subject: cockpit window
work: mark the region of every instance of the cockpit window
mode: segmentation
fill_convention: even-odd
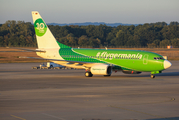
[[[155,60],[163,60],[165,58],[161,57],[154,57]]]

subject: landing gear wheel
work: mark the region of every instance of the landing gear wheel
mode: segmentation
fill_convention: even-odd
[[[92,77],[94,75],[90,72],[85,72],[85,76],[88,77]]]
[[[155,75],[151,74],[150,76],[151,78],[155,78]]]

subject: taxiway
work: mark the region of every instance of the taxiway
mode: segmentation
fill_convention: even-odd
[[[10,63],[0,64],[0,119],[3,120],[71,120],[145,120],[175,120],[179,119],[179,61],[171,61],[172,66],[161,74],[156,75],[155,79],[150,79],[150,73],[145,73],[134,75],[123,74],[122,72],[113,73],[111,77],[96,76],[88,78],[84,76],[84,70],[60,70],[56,69],[48,70],[50,69],[39,70],[31,69],[31,67],[39,65],[39,63]]]

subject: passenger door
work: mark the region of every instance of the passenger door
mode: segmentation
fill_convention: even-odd
[[[145,54],[143,58],[143,64],[148,64],[148,54]]]

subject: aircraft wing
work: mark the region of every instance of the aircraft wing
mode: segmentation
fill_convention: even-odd
[[[62,61],[72,63],[78,63],[83,64],[90,63],[94,63],[92,62],[87,62],[77,61],[67,60],[53,59],[44,58],[32,57],[27,57],[21,56],[18,58],[26,58],[35,59],[44,60],[57,61]]]
[[[21,50],[25,50],[23,51],[0,51],[1,52],[47,52],[45,51],[44,51],[36,49],[37,50],[31,49],[20,48],[12,47],[5,47],[8,48]]]

